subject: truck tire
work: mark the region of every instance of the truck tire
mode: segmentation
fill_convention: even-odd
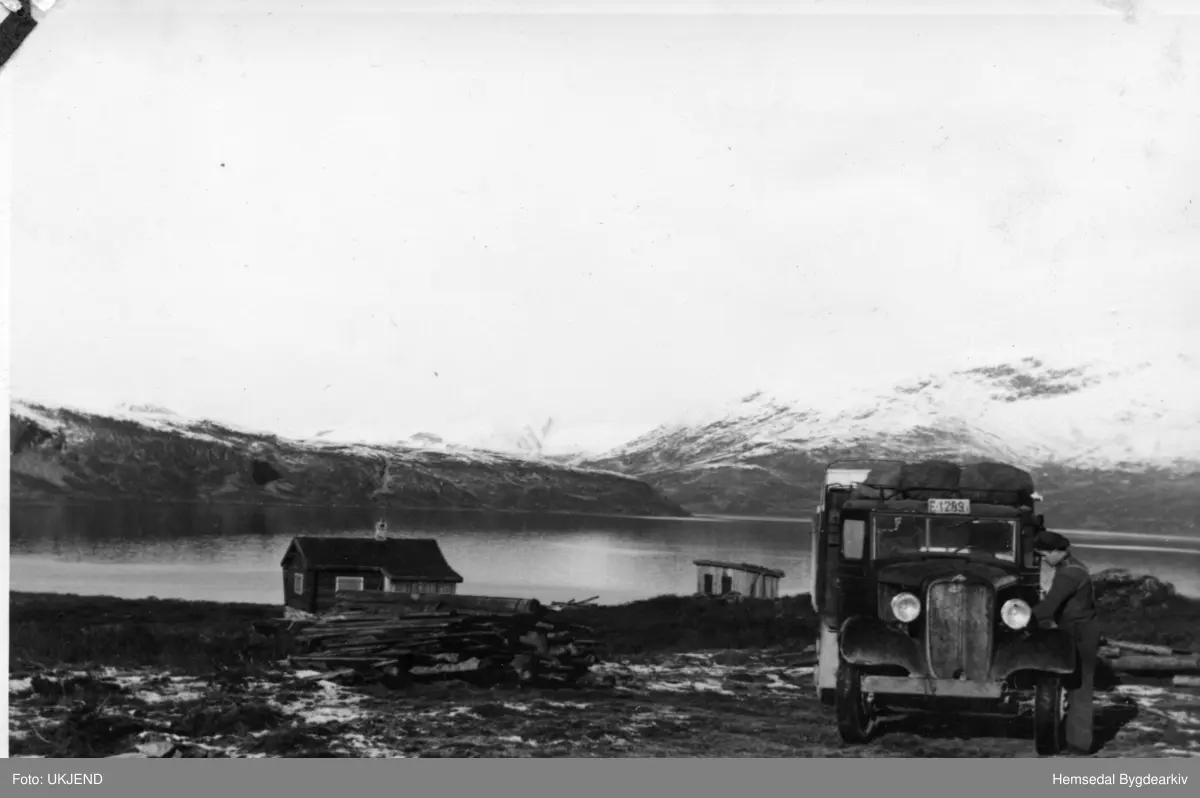
[[[843,661],[838,670],[835,703],[839,734],[845,743],[858,744],[869,742],[874,733],[877,721],[875,713],[861,689],[861,673],[857,666]]]
[[[1043,674],[1038,677],[1035,689],[1034,706],[1034,739],[1036,753],[1040,756],[1055,756],[1062,752],[1065,744],[1064,735],[1064,697],[1061,679],[1058,675]]]

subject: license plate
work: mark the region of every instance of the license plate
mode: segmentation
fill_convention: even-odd
[[[928,511],[932,514],[970,514],[970,501],[963,499],[928,499]]]

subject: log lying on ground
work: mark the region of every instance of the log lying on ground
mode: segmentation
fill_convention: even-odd
[[[1182,649],[1174,649],[1167,646],[1109,639],[1105,639],[1101,641],[1104,647],[1131,653],[1161,656],[1168,656],[1192,653]]]
[[[575,682],[599,659],[597,643],[579,637],[590,630],[569,623],[544,621],[545,608],[534,599],[513,599],[479,596],[390,594],[379,591],[338,591],[332,612],[307,622],[293,623],[293,636],[299,653],[289,658],[293,665],[341,675],[348,670],[372,680],[387,677],[400,680],[443,677],[450,674],[485,681],[530,681]]]
[[[1103,639],[1098,654],[1114,672],[1176,674],[1189,674],[1200,673],[1200,654],[1166,646],[1111,639]]]
[[[567,609],[590,606],[594,602],[598,600],[600,596],[593,596],[583,600],[572,599],[565,602],[551,602],[549,609],[556,611],[561,611]]]
[[[479,596],[451,594],[422,594],[392,593],[380,591],[339,591],[335,596],[336,608],[340,610],[371,611],[377,610],[390,614],[411,614],[427,612],[456,612],[461,615],[469,614],[534,616],[539,617],[545,614],[545,609],[537,599]]]
[[[1177,656],[1125,655],[1109,660],[1109,666],[1116,672],[1160,672],[1172,674],[1200,674],[1200,655]]]

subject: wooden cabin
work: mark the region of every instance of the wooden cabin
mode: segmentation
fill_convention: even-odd
[[[778,597],[779,580],[785,575],[783,571],[745,563],[739,563],[710,560],[694,560],[697,567],[697,594],[718,596],[737,593],[749,598],[766,598],[773,599]]]
[[[294,537],[280,562],[283,570],[285,606],[307,613],[319,613],[331,609],[338,590],[376,590],[416,594],[440,593],[453,594],[463,579],[447,562],[436,539],[386,538],[377,535],[373,537]]]

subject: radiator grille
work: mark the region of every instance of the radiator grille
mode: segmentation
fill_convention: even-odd
[[[992,591],[988,585],[953,582],[937,582],[929,588],[927,599],[927,639],[929,663],[932,675],[941,678],[958,678],[962,676],[974,680],[986,680],[990,670],[993,619],[992,608],[993,600]]]

